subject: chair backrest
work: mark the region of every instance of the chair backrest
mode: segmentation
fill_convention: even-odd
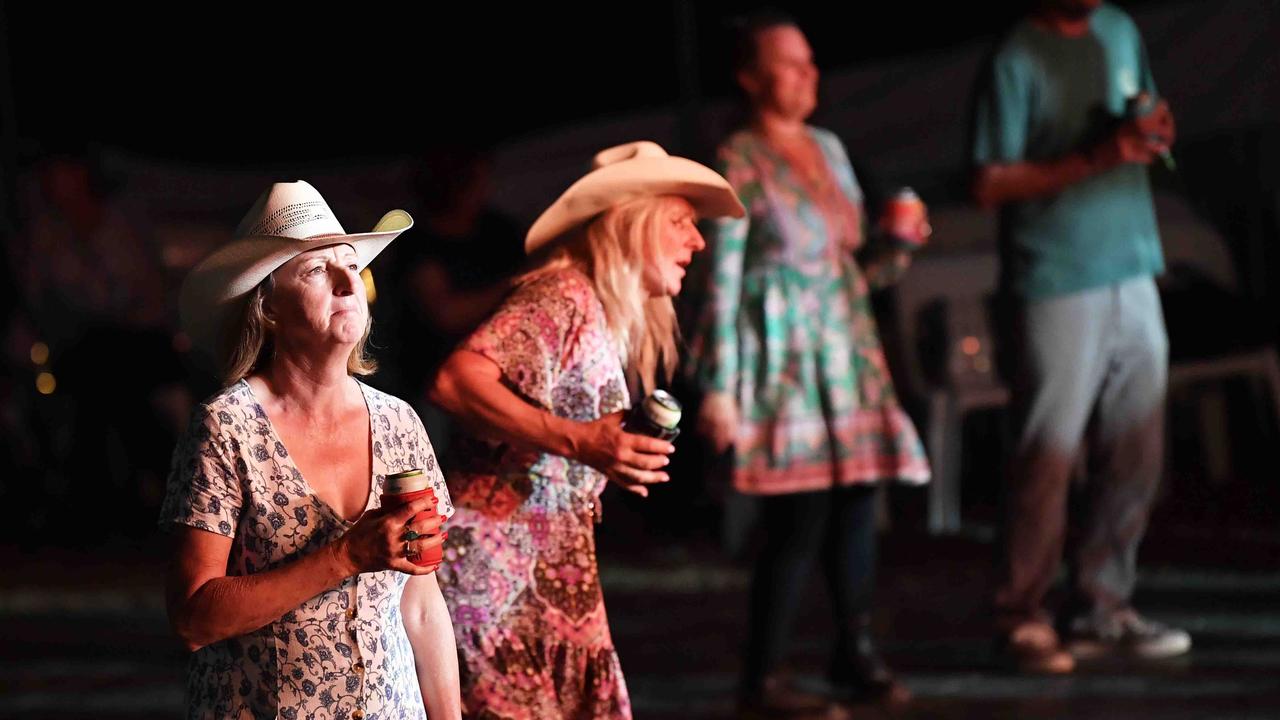
[[[930,245],[916,256],[912,266],[895,288],[895,336],[905,377],[895,379],[901,388],[921,399],[941,382],[956,385],[991,385],[1000,383],[994,369],[994,336],[988,302],[998,286],[999,264],[996,248],[997,226],[996,215],[967,204],[930,209],[934,235]],[[1228,291],[1239,291],[1236,267],[1221,235],[1179,195],[1165,191],[1156,191],[1154,199],[1167,266],[1190,267]],[[924,344],[925,335],[939,334],[944,346]],[[930,370],[940,369],[941,379]]]
[[[977,208],[962,205],[930,210],[934,234],[930,246],[915,257],[912,266],[894,289],[895,330],[893,334],[900,346],[897,353],[903,363],[906,377],[895,379],[900,387],[919,398],[925,397],[938,383],[930,375],[927,354],[941,353],[940,366],[946,379],[953,383],[994,382],[994,354],[987,302],[997,288],[999,263],[994,247],[995,230],[994,218]],[[945,347],[923,348],[924,322],[935,320],[930,329],[941,334]]]
[[[1153,196],[1166,263],[1169,268],[1180,266],[1189,267],[1212,281],[1223,289],[1235,293],[1240,291],[1237,269],[1224,238],[1211,224],[1199,216],[1181,196],[1173,192],[1157,190]]]

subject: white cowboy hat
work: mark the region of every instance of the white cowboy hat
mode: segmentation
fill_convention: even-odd
[[[385,214],[370,233],[347,234],[319,192],[305,180],[289,183],[275,183],[260,197],[241,222],[232,239],[200,262],[188,273],[180,293],[180,320],[194,347],[216,355],[230,313],[247,294],[279,267],[303,252],[335,244],[347,244],[355,249],[361,271],[394,239],[414,224],[410,215],[402,210],[394,210]]]
[[[694,161],[669,155],[661,146],[649,141],[639,141],[612,147],[597,153],[593,159],[591,171],[568,188],[534,223],[527,234],[525,244],[526,252],[531,253],[614,206],[646,196],[675,195],[687,199],[701,218],[729,216],[742,217],[746,211],[729,183],[715,171]]]

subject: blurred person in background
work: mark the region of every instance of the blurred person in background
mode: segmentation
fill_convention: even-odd
[[[1143,617],[1130,604],[1136,578],[1136,557],[1162,470],[1168,343],[1155,277],[1165,267],[1146,168],[1174,142],[1174,120],[1167,104],[1158,99],[1144,44],[1130,16],[1099,0],[1043,0],[998,44],[981,78],[974,107],[972,148],[974,198],[983,206],[999,208],[1004,352],[1011,370],[1015,447],[1008,467],[1002,579],[995,594],[998,641],[1011,665],[1030,672],[1071,673],[1077,659],[1119,655],[1156,658],[1182,655],[1191,647],[1189,634]],[[1068,595],[1056,625],[1043,604],[1060,567],[1066,542],[1068,496],[1082,447],[1088,452],[1077,538],[1070,544]]]
[[[747,217],[717,221],[708,236],[710,266],[705,304],[690,344],[694,373],[704,394],[698,425],[718,453],[729,450],[733,485],[738,492],[758,497],[763,544],[757,556],[750,593],[749,628],[738,698],[744,713],[769,715],[820,709],[827,700],[793,692],[781,672],[794,619],[813,565],[819,558],[831,595],[836,629],[828,673],[839,700],[901,702],[910,697],[877,652],[870,628],[876,555],[875,496],[881,481],[927,482],[930,472],[917,432],[896,399],[869,302],[870,290],[893,283],[910,263],[909,249],[923,243],[930,231],[923,215],[900,227],[870,228],[862,194],[841,141],[832,133],[805,123],[817,103],[818,72],[806,37],[790,17],[764,11],[739,22],[734,70],[751,109],[748,126],[727,138],[718,150],[718,165],[747,207]]]
[[[451,429],[447,416],[426,402],[426,391],[441,363],[500,303],[525,262],[521,233],[515,222],[490,206],[490,161],[481,148],[465,143],[429,149],[420,159],[413,173],[417,225],[376,261],[374,268],[382,294],[375,306],[376,327],[373,344],[381,356],[382,373],[390,373],[392,388],[418,407],[441,454],[446,454]]]
[[[7,342],[14,353],[29,353],[38,370],[49,372],[39,392],[57,395],[58,417],[46,416],[42,421],[63,427],[45,429],[50,437],[42,443],[53,456],[42,460],[54,476],[42,491],[57,496],[37,505],[68,507],[72,517],[61,516],[58,522],[88,521],[106,507],[117,521],[107,534],[140,533],[159,507],[168,453],[190,411],[191,399],[173,315],[173,290],[168,281],[160,239],[152,232],[142,208],[114,188],[98,153],[90,148],[58,148],[39,160],[20,189],[20,227],[8,248],[17,286],[18,303],[12,307]],[[64,502],[72,494],[79,502]]]

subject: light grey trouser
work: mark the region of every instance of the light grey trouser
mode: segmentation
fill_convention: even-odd
[[[1007,480],[1004,573],[996,595],[996,608],[1004,622],[1043,616],[1043,601],[1060,567],[1066,534],[1069,486],[1082,447],[1087,449],[1087,472],[1070,552],[1072,608],[1075,612],[1105,614],[1126,607],[1134,589],[1137,553],[1162,469],[1168,343],[1158,293],[1152,277],[1141,277],[1096,289],[1040,301],[1020,303],[1013,313],[1009,348],[1013,366],[1013,415],[1016,442]]]

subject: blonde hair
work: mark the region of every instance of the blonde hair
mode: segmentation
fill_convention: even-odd
[[[679,332],[672,298],[664,295],[652,297],[644,285],[644,270],[661,261],[660,241],[665,211],[671,199],[662,195],[639,199],[611,208],[595,218],[588,226],[558,248],[544,264],[522,277],[520,283],[569,267],[576,267],[590,278],[604,310],[607,326],[618,343],[620,359],[629,374],[638,379],[646,395],[653,391],[658,377],[668,382],[676,368]]]
[[[274,353],[271,331],[272,322],[265,313],[264,304],[274,288],[273,276],[269,275],[249,293],[240,312],[232,317],[232,322],[228,324],[222,345],[221,359],[225,386],[232,385],[265,366]],[[376,361],[367,354],[367,342],[371,333],[372,321],[371,313],[368,318],[362,335],[348,358],[347,369],[350,374],[364,376],[372,375],[377,369]]]

